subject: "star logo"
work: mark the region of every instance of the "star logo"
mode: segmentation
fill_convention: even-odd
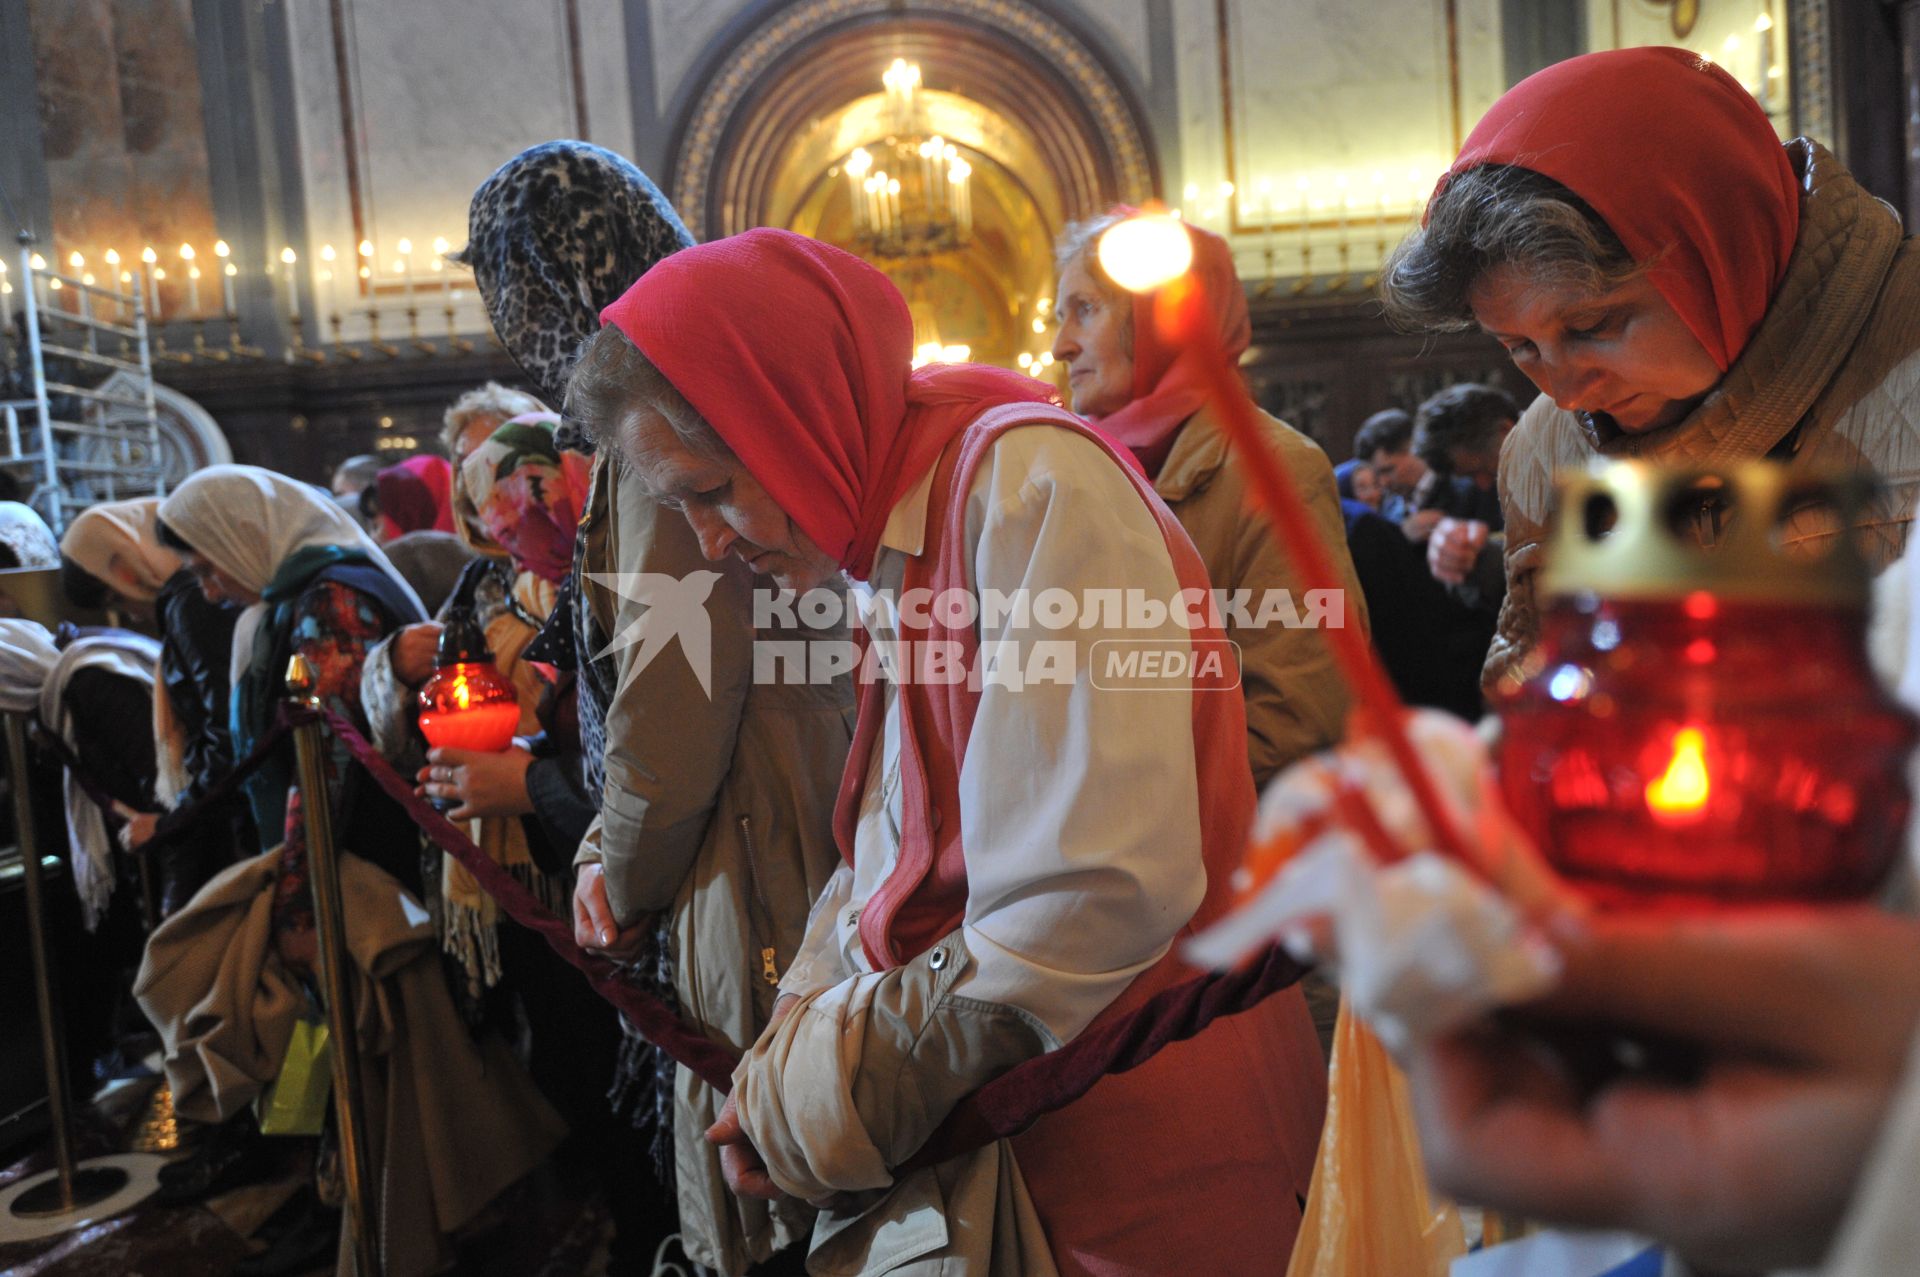
[[[711,700],[711,622],[705,604],[721,574],[710,570],[698,570],[683,578],[659,573],[589,573],[590,580],[645,608],[644,615],[622,628],[593,659],[597,659],[640,645],[628,677],[646,668],[676,637],[703,691]]]

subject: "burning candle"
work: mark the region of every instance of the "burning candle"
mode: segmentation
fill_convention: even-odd
[[[149,305],[152,322],[158,323],[160,318],[160,301],[158,279],[155,273],[157,269],[157,252],[150,244],[143,249],[141,259],[146,269],[145,273],[150,292]]]
[[[288,311],[290,319],[297,323],[301,317],[296,283],[295,270],[297,255],[291,246],[284,246],[278,258],[282,264],[285,283],[288,295]]]
[[[214,253],[221,263],[223,312],[230,317],[235,316],[237,312],[234,281],[238,271],[230,260],[231,248],[224,239],[218,239],[214,247]]]
[[[189,316],[198,315],[200,308],[198,293],[198,283],[199,273],[197,267],[193,265],[196,257],[195,251],[190,243],[181,243],[178,255],[180,259],[188,264],[188,298],[187,311]]]
[[[410,239],[403,237],[398,241],[397,248],[400,255],[397,264],[399,272],[403,276],[406,294],[410,303],[415,291],[415,281],[412,252],[413,246]]]
[[[337,254],[331,243],[323,245],[319,255],[323,266],[323,281],[325,285],[325,306],[329,315],[337,315],[338,311],[334,269],[333,263],[337,260]]]
[[[446,305],[451,308],[453,302],[453,272],[447,259],[451,247],[449,241],[443,237],[436,237],[433,243],[434,256],[433,269],[440,274],[442,295]]]

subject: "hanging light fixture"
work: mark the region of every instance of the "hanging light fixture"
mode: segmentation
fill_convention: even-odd
[[[852,211],[854,252],[881,262],[912,259],[964,248],[972,238],[971,165],[953,142],[925,130],[921,109],[919,65],[897,58],[882,75],[888,118],[895,132],[883,142],[856,148],[840,162]]]

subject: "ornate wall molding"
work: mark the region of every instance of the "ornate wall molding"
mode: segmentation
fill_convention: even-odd
[[[1118,75],[1075,34],[1036,7],[1013,0],[920,0],[903,7],[895,0],[807,0],[777,9],[743,37],[721,36],[734,46],[711,72],[677,130],[672,162],[674,203],[703,236],[730,234],[755,224],[755,189],[734,170],[767,162],[738,143],[748,137],[761,147],[807,110],[831,109],[869,91],[883,60],[863,79],[830,84],[805,65],[835,43],[876,38],[918,40],[914,54],[927,66],[929,87],[944,87],[933,78],[943,58],[974,69],[990,67],[997,83],[953,85],[989,105],[1013,109],[1056,135],[1047,149],[1073,171],[1059,175],[1079,213],[1116,199],[1135,201],[1154,195],[1160,183],[1142,112]],[[837,90],[840,102],[822,100]],[[943,38],[926,40],[937,29]]]

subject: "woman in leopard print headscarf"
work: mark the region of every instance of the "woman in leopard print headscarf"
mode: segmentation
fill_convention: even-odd
[[[841,861],[832,836],[832,808],[851,738],[855,692],[848,674],[824,684],[774,685],[755,680],[755,582],[773,587],[736,556],[710,563],[682,515],[658,504],[610,446],[598,450],[576,558],[579,718],[599,813],[582,842],[573,901],[576,940],[627,963],[627,976],[682,1010],[708,1039],[745,1051],[766,1027],[781,971],[799,949],[810,905]],[[502,339],[556,406],[565,403],[576,341],[599,330],[599,313],[656,261],[691,241],[656,188],[624,161],[581,143],[556,143],[530,151],[501,170],[476,194],[469,259]],[[616,1085],[619,1101],[652,1136],[663,1179],[672,1180],[684,1253],[698,1268],[727,1274],[800,1272],[812,1215],[803,1203],[739,1198],[727,1188],[716,1148],[703,1138],[725,1098],[631,1034]],[[610,653],[608,638],[639,622],[648,605],[622,596],[611,573],[709,579],[709,683],[680,644],[645,660],[638,644]],[[782,626],[775,622],[768,635],[844,649],[851,639],[844,624]]]
[[[582,343],[600,329],[599,313],[660,259],[695,242],[659,188],[631,162],[603,148],[579,141],[554,141],[527,149],[498,169],[475,191],[470,208],[469,244],[461,256],[471,268],[495,331],[509,353],[536,383],[545,401],[556,406],[564,402],[567,376]]]
[[[583,342],[600,329],[599,312],[660,259],[695,242],[659,188],[631,162],[603,148],[579,141],[555,141],[532,147],[509,160],[480,185],[471,201],[469,243],[459,257],[470,267],[496,334],[549,404],[562,405],[571,367]],[[588,573],[616,570],[607,536],[615,481],[610,456],[597,456],[574,550],[573,570],[562,582],[550,619],[525,656],[574,671],[585,792],[597,801],[605,786],[606,718],[618,674],[608,649],[607,611],[580,595]],[[617,1065],[608,1057],[590,1092],[596,1101],[611,1072],[624,1096],[635,1099],[634,1124],[655,1135],[655,1184],[646,1183],[645,1155],[601,1121],[601,1156],[617,1179],[607,1186],[617,1212],[615,1251],[644,1272],[659,1239],[679,1228],[670,1171],[670,1116],[659,1105],[670,1102],[674,1064],[628,1031]],[[629,977],[651,991],[671,996],[671,981],[656,945],[629,969]],[[595,1069],[597,1037],[579,1017],[572,1043],[583,1069]],[[595,444],[565,419],[554,435],[559,447],[592,453]],[[567,987],[554,993],[598,999],[569,974]]]

